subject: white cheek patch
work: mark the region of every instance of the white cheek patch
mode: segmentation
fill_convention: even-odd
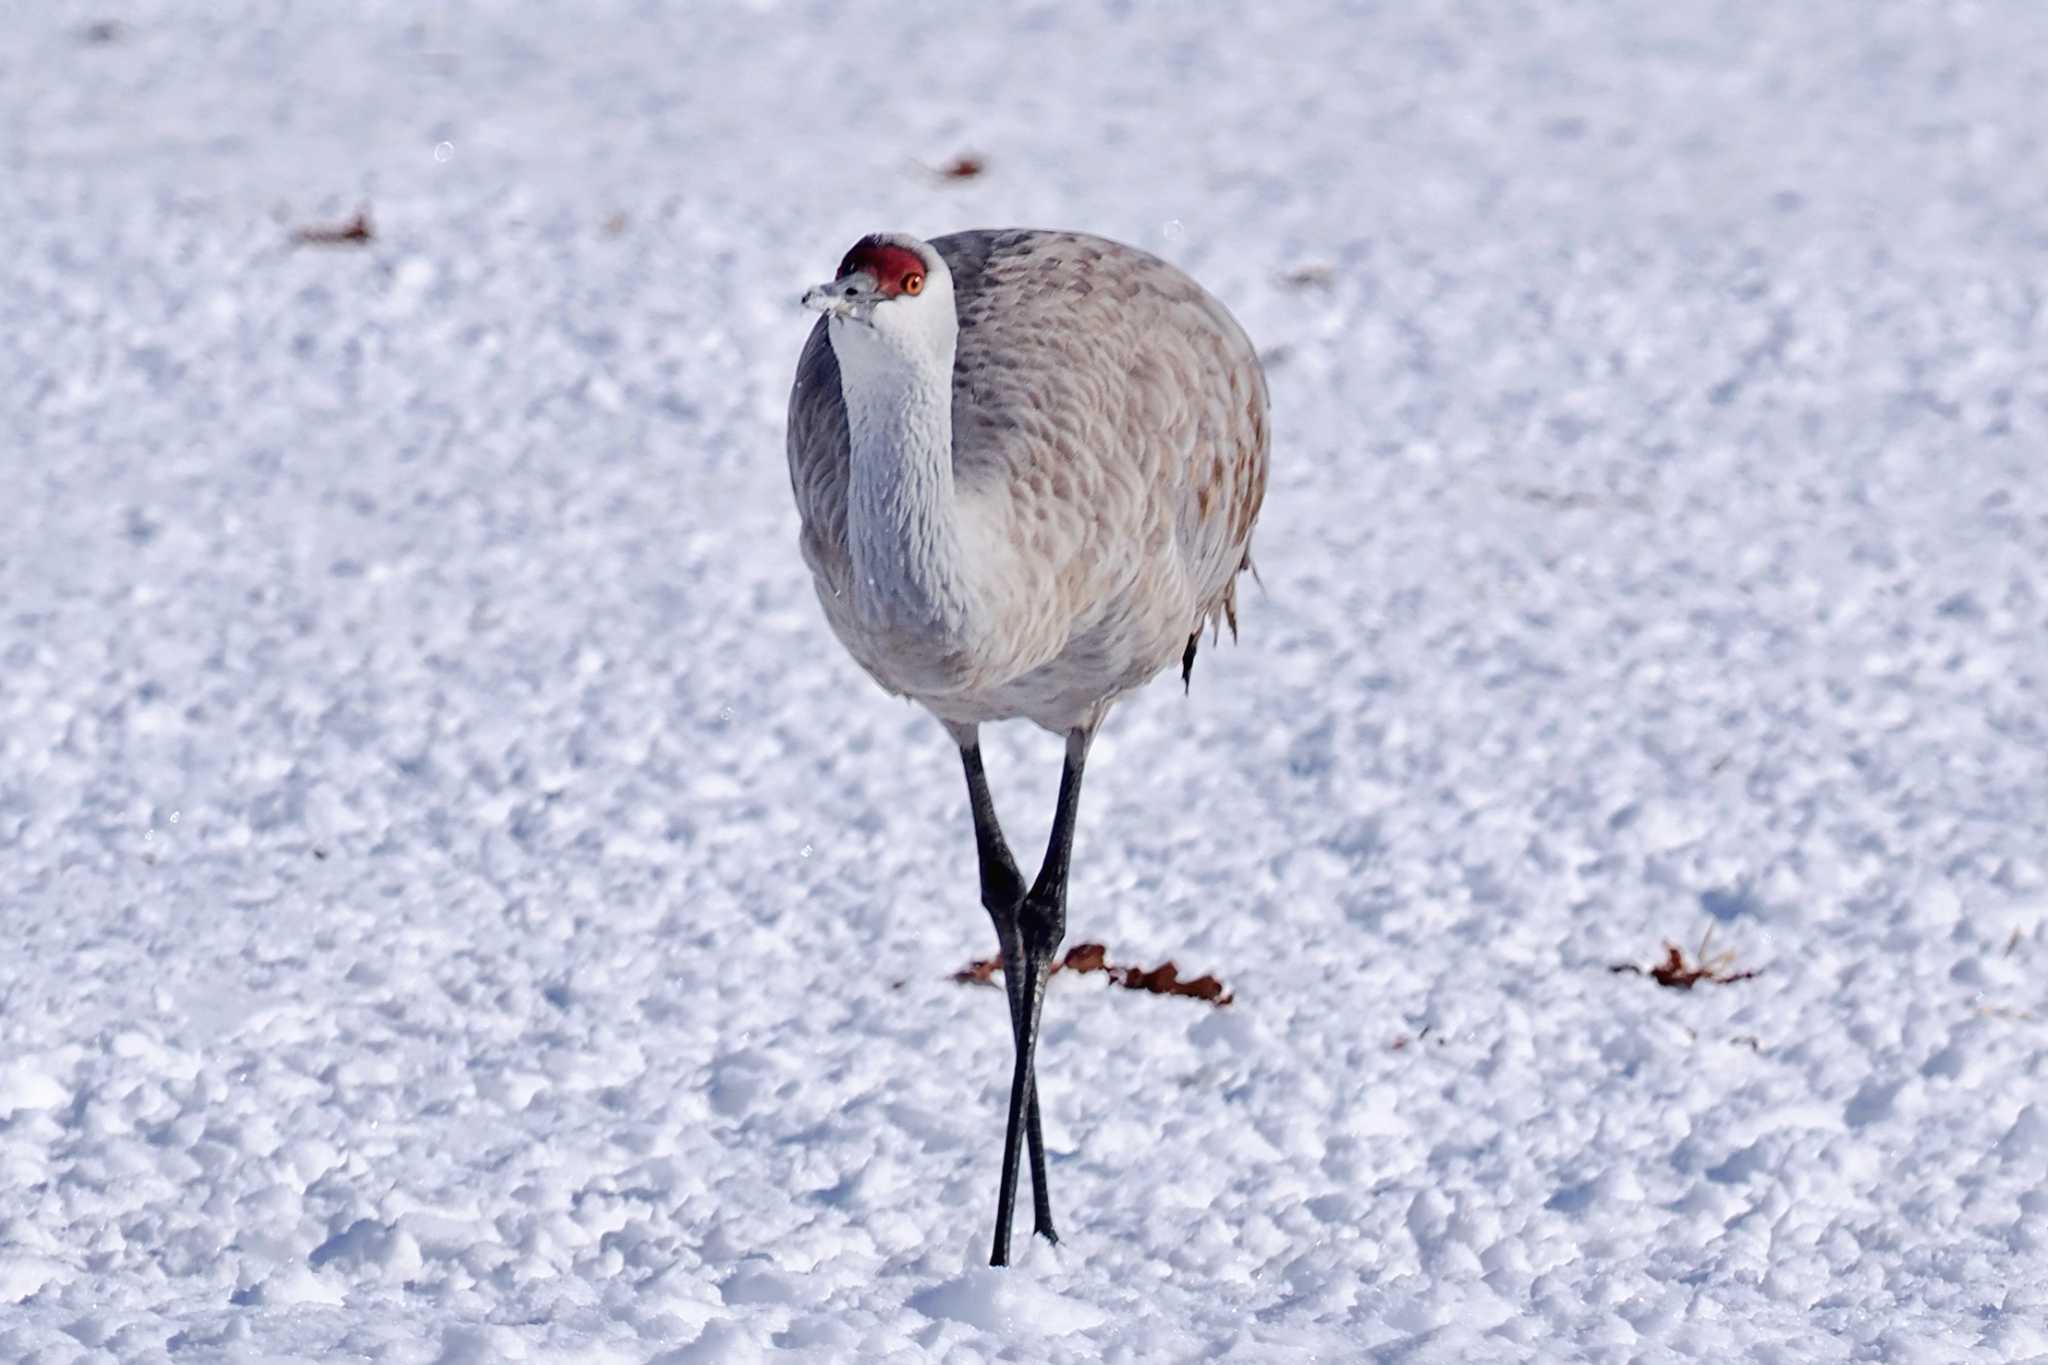
[[[924,290],[916,296],[903,295],[878,301],[869,312],[867,327],[862,328],[875,342],[919,368],[938,363],[950,369],[952,352],[958,331],[949,280],[928,277]],[[841,333],[834,331],[835,346]]]

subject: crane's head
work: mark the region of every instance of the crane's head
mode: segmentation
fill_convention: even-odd
[[[949,369],[957,328],[951,273],[941,255],[928,243],[906,234],[872,234],[859,240],[843,257],[835,279],[807,290],[802,301],[827,317],[834,349],[843,357],[850,346],[866,351],[873,342],[902,360],[923,364],[941,359]]]

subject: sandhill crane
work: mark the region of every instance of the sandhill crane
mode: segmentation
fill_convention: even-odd
[[[1054,1243],[1034,1063],[1046,980],[1064,932],[1068,874],[1084,760],[1112,703],[1179,658],[1186,687],[1202,631],[1225,619],[1236,637],[1235,590],[1263,498],[1269,451],[1267,384],[1252,344],[1224,307],[1181,271],[1152,255],[1105,239],[1063,231],[962,231],[927,242],[897,233],[865,236],[803,301],[823,314],[803,347],[790,400],[787,448],[803,552],[832,631],[882,688],[920,703],[941,722],[961,752],[977,846],[981,899],[997,930],[1015,1049],[991,1265],[1007,1263],[1021,1137],[1028,1141],[1036,1231]],[[1026,887],[997,822],[977,742],[981,723],[1022,717],[1065,738],[1065,764],[1048,849],[1037,878]]]

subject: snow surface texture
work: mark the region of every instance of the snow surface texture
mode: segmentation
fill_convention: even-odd
[[[158,5],[10,8],[0,85],[0,1360],[660,1360],[2016,1360],[2048,1354],[2048,646],[2048,6],[1885,2],[1177,7]],[[799,561],[780,445],[785,386],[809,319],[794,302],[867,229],[1072,225],[1157,248],[1227,299],[1269,358],[1278,438],[1243,646],[1204,652],[1189,701],[1164,680],[1118,713],[1096,748],[1078,843],[1072,937],[1225,979],[1229,1010],[1063,976],[1051,989],[1041,1070],[1062,1245],[997,1276],[985,1257],[1010,1048],[1000,995],[947,977],[988,950],[958,764],[935,724],[872,689],[829,640]],[[987,736],[994,789],[1020,852],[1038,847],[1058,777],[1057,741],[1009,729]],[[1682,993],[1611,970],[1707,928],[1754,980]],[[292,247],[290,227],[343,220],[363,201],[378,235],[361,248]],[[971,149],[988,170],[954,185],[918,169]]]

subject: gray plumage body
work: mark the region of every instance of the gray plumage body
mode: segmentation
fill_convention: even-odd
[[[1234,579],[1250,562],[1250,542],[1265,488],[1269,448],[1267,385],[1251,342],[1221,304],[1170,263],[1105,239],[1073,233],[1023,230],[961,232],[929,242],[950,273],[958,330],[950,373],[950,458],[920,464],[915,383],[844,386],[830,319],[820,319],[802,350],[789,407],[787,451],[805,558],[833,633],[883,688],[919,702],[960,734],[983,722],[1025,717],[1054,732],[1092,731],[1113,701],[1183,656],[1206,623],[1235,618]]]

